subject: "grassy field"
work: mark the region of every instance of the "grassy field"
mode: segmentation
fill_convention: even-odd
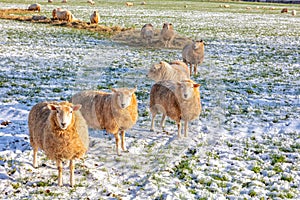
[[[100,14],[100,25],[128,27],[139,29],[146,23],[151,22],[157,30],[167,21],[173,23],[176,31],[183,37],[194,39],[202,39],[206,42],[204,63],[199,68],[200,75],[192,78],[201,85],[200,91],[203,110],[199,119],[190,124],[190,138],[177,139],[175,123],[168,119],[166,131],[149,132],[151,117],[148,110],[150,88],[153,82],[145,77],[150,65],[163,60],[168,61],[181,59],[181,49],[132,47],[129,42],[120,44],[108,35],[96,32],[46,24],[8,20],[0,20],[0,121],[11,121],[8,126],[0,125],[0,185],[1,198],[6,199],[180,199],[300,199],[300,177],[299,173],[300,133],[300,84],[299,80],[300,72],[300,15],[292,16],[290,12],[293,8],[300,12],[300,5],[251,3],[224,1],[150,1],[141,6],[139,1],[134,1],[134,7],[125,7],[125,1],[97,1],[93,7],[84,1],[69,1],[66,5],[54,0],[54,3],[41,2],[43,7],[40,14],[50,18],[53,8],[62,7],[71,10],[75,17],[82,21],[88,21],[93,10],[98,10]],[[67,100],[75,93],[82,90],[97,89],[108,89],[112,87],[133,87],[138,84],[139,116],[138,123],[126,134],[129,153],[116,157],[113,137],[104,131],[90,130],[90,149],[84,161],[79,161],[76,165],[76,186],[70,189],[67,184],[61,188],[56,185],[56,166],[40,152],[39,157],[40,168],[36,169],[32,168],[32,155],[28,137],[27,117],[30,109],[35,103],[46,100]],[[31,1],[4,1],[0,2],[1,8],[27,8]],[[289,9],[289,13],[279,13],[284,6]],[[68,181],[67,174],[64,174],[64,184]],[[225,3],[231,7],[224,8]]]

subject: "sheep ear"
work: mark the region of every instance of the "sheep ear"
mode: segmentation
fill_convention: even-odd
[[[161,61],[160,64],[165,67],[167,67],[169,64],[167,62],[163,61]]]
[[[47,107],[51,110],[57,110],[57,106],[56,106],[52,104],[48,104]]]
[[[135,91],[136,93],[137,87],[136,85],[135,88],[134,88],[129,91],[133,94]]]
[[[77,104],[72,106],[73,111],[77,111],[81,109],[82,105],[81,104]]]
[[[111,88],[111,91],[115,93],[119,92],[116,90],[118,89]]]
[[[193,84],[194,88],[197,88],[201,86],[201,84]]]
[[[162,63],[160,61],[160,64],[154,64],[154,69],[156,69],[156,70],[161,68]]]
[[[176,82],[177,86],[181,86],[181,82],[179,81]]]

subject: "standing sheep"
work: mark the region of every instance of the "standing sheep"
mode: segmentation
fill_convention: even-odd
[[[31,4],[28,8],[29,11],[36,11],[40,12],[41,8],[41,5],[37,3],[33,4]]]
[[[194,74],[197,75],[197,70],[198,64],[202,64],[202,63],[204,59],[204,43],[201,39],[200,41],[193,41],[193,43],[189,44],[186,45],[183,49],[182,53],[183,61],[188,65],[190,65],[190,73],[192,76],[193,66],[194,64]]]
[[[181,137],[181,120],[184,120],[184,136],[187,137],[188,135],[188,122],[195,119],[200,115],[201,111],[201,107],[199,87],[201,85],[195,83],[191,80],[185,80],[178,82],[170,80],[165,81],[160,81],[154,84],[151,89],[150,96],[150,109],[152,116],[151,127],[150,131],[154,131],[154,122],[156,114],[160,111],[163,115],[160,123],[163,129],[165,125],[165,120],[166,116],[168,116],[175,121],[178,127],[178,137]]]
[[[291,12],[292,16],[296,16],[296,10],[292,10]]]
[[[175,37],[175,32],[173,28],[173,25],[170,23],[165,23],[164,22],[163,27],[160,34],[160,39],[164,44],[165,47],[171,47],[171,45]]]
[[[118,89],[112,89],[112,93],[109,93],[101,91],[86,91],[80,92],[76,94],[72,97],[72,102],[81,104],[82,106],[81,112],[87,123],[89,127],[99,129],[106,129],[106,131],[114,135],[116,142],[116,151],[118,155],[120,155],[119,148],[119,143],[120,139],[119,130],[121,134],[121,147],[123,151],[127,151],[125,143],[125,131],[130,128],[136,123],[138,116],[137,106],[137,102],[135,94],[136,88],[133,89],[121,88]]]
[[[90,19],[91,24],[98,24],[100,18],[99,15],[98,11],[95,11],[91,14]]]
[[[61,21],[61,20],[63,21],[72,22],[73,18],[73,17],[72,13],[68,10],[63,10],[60,8],[56,8],[58,9],[54,9],[52,12],[53,19],[57,19]]]
[[[70,186],[74,186],[75,182],[74,173],[74,165],[73,160],[75,159],[82,158],[85,154],[88,148],[89,142],[87,125],[79,110],[82,105],[74,105],[68,102],[44,102],[34,105],[30,112],[28,119],[28,123],[30,138],[30,143],[33,149],[33,165],[36,169],[38,167],[37,160],[37,153],[38,149],[43,150],[48,158],[55,161],[58,168],[58,185],[62,187],[62,172],[63,168],[62,163],[63,160],[70,160]]]
[[[178,61],[173,61],[171,64],[171,65],[166,62],[162,61],[158,64],[153,64],[150,69],[147,75],[147,77],[157,82],[157,81],[164,80],[173,80],[177,81],[189,79],[190,77],[189,71],[185,63]]]
[[[151,44],[152,40],[154,36],[154,29],[152,24],[146,24],[142,27],[141,32],[141,38],[145,40],[147,44],[147,45]]]

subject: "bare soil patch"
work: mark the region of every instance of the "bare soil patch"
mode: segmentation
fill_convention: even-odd
[[[131,46],[138,47],[158,48],[165,48],[163,42],[159,40],[159,38],[160,30],[155,30],[154,38],[153,39],[151,44],[147,45],[145,41],[141,38],[140,34],[140,30],[136,29],[132,30],[128,30],[117,34],[112,37],[115,41]],[[172,47],[171,45],[170,49],[181,49],[187,44],[191,42],[193,40],[180,36],[178,33],[173,41]]]

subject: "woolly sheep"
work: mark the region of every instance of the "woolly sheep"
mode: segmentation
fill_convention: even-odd
[[[291,14],[293,15],[291,16],[296,16],[296,10],[292,10]]]
[[[194,72],[194,74],[197,75],[197,70],[198,64],[202,64],[202,63],[204,59],[204,43],[201,39],[200,41],[193,41],[193,43],[185,45],[182,52],[183,61],[188,65],[190,65],[190,74],[192,75],[193,70]],[[193,68],[193,64],[194,66],[194,71]]]
[[[178,61],[174,61],[170,64],[166,62],[162,61],[161,62],[157,64],[153,64],[149,70],[147,77],[157,82],[157,81],[164,80],[173,80],[177,81],[189,79],[190,77],[189,71],[187,66],[185,63]]]
[[[67,3],[67,0],[62,0],[62,3]]]
[[[96,3],[92,0],[88,0],[87,3],[91,3],[89,4],[94,5]]]
[[[96,11],[95,11],[91,14],[90,19],[91,24],[98,24],[99,20],[100,16],[99,18],[99,13]]]
[[[48,0],[48,3],[52,3],[53,1],[52,0]]]
[[[29,11],[36,11],[40,12],[41,8],[41,5],[37,3],[33,4],[31,4],[28,8]]]
[[[79,110],[82,105],[74,105],[68,102],[41,102],[32,107],[28,119],[28,123],[30,138],[30,143],[33,149],[33,165],[36,169],[38,167],[37,160],[37,152],[39,148],[44,151],[48,158],[55,161],[58,168],[58,185],[62,187],[62,172],[63,168],[62,163],[63,160],[70,160],[70,186],[74,186],[75,182],[74,173],[74,159],[82,158],[85,154],[88,148],[89,143],[88,128],[86,123]]]
[[[150,109],[152,116],[151,127],[150,131],[154,131],[154,121],[156,116],[160,111],[163,115],[160,123],[163,129],[165,125],[165,120],[166,116],[168,116],[175,121],[178,127],[178,137],[181,137],[181,120],[185,121],[184,122],[184,136],[187,137],[188,135],[188,122],[195,119],[200,115],[201,109],[200,95],[199,88],[200,84],[196,84],[191,80],[184,80],[179,82],[170,80],[160,81],[154,84],[151,89],[150,96]]]
[[[154,29],[152,24],[146,24],[142,27],[141,32],[141,38],[145,40],[147,44],[150,44],[151,43],[154,36]]]
[[[287,13],[288,12],[288,8],[283,8],[281,11],[281,13]]]
[[[165,47],[171,47],[171,45],[175,37],[175,32],[173,28],[173,25],[170,23],[165,23],[164,22],[163,27],[160,33],[160,39],[164,44]]]
[[[56,19],[69,22],[72,22],[73,18],[73,17],[72,13],[68,10],[63,10],[60,8],[56,8],[58,9],[53,9],[52,13],[53,19]]]
[[[97,129],[106,129],[107,132],[113,134],[115,138],[116,142],[116,151],[118,155],[120,155],[119,148],[119,143],[120,139],[119,132],[121,133],[121,147],[123,151],[127,152],[125,141],[125,131],[133,126],[136,122],[138,117],[137,104],[137,100],[135,94],[136,88],[131,89],[123,88],[116,89],[111,89],[112,93],[101,91],[86,91],[80,92],[76,94],[72,97],[72,102],[78,104],[82,104],[81,112],[87,123],[89,127]]]
[[[125,5],[128,6],[133,6],[134,5],[133,2],[126,2]]]

